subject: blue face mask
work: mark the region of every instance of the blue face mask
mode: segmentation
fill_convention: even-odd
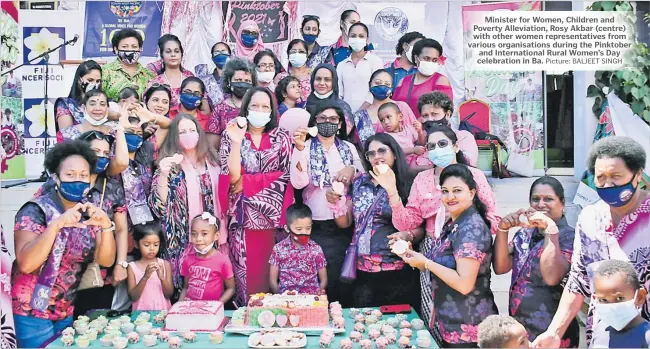
[[[90,187],[90,183],[78,181],[64,182],[62,180],[58,186],[60,194],[66,200],[72,202],[81,202],[85,194]]]
[[[392,91],[390,87],[383,85],[378,85],[370,88],[370,91],[373,96],[378,100],[384,100],[389,97]]]
[[[313,44],[316,40],[318,36],[316,35],[307,34],[303,34],[303,38],[305,42],[309,45]]]
[[[125,136],[127,144],[128,152],[132,153],[138,150],[142,144],[143,140],[144,139],[140,136],[136,134],[132,134],[128,133],[130,134],[125,134]]]
[[[249,48],[253,47],[256,43],[259,37],[248,34],[242,34],[241,36],[241,40],[243,45]]]
[[[95,173],[100,174],[98,173],[103,173],[107,168],[109,164],[110,160],[108,157],[105,157],[101,156],[97,158],[96,168],[95,169]]]
[[[214,56],[213,56],[212,60],[216,66],[220,69],[223,69],[224,65],[225,66],[227,59],[228,61],[229,56],[225,54],[218,54]]]
[[[624,185],[619,186],[615,186],[603,188],[596,188],[598,194],[601,199],[609,205],[613,207],[619,207],[623,206],[629,202],[634,195],[638,187],[638,185],[636,189],[633,185],[634,177],[630,182]]]
[[[201,97],[196,96],[192,94],[186,93],[182,93],[180,96],[180,101],[183,106],[187,109],[189,110],[193,110],[197,108],[200,104]]]
[[[443,148],[437,147],[435,149],[428,152],[428,157],[436,167],[444,168],[450,165],[453,161],[456,156],[452,146],[449,145]]]

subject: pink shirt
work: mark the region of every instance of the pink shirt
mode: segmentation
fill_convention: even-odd
[[[291,160],[290,173],[290,181],[294,188],[299,189],[304,188],[303,195],[304,203],[312,209],[312,220],[332,220],[334,216],[327,201],[325,194],[330,187],[326,186],[322,188],[313,185],[310,169],[310,151],[311,139],[305,142],[305,148],[301,151],[294,149]],[[325,156],[329,169],[330,178],[335,178],[339,171],[346,166],[343,161],[336,146],[332,145],[329,150],[324,149]],[[357,169],[357,173],[362,173],[364,170],[357,151],[355,147],[350,143],[346,141],[341,142],[350,147],[353,159],[353,166]],[[302,171],[296,167],[300,164]],[[353,178],[350,178],[350,184]]]
[[[229,257],[216,250],[210,257],[204,258],[197,257],[195,253],[188,253],[184,258],[181,269],[181,275],[187,279],[188,287],[186,295],[189,300],[204,300],[217,301],[221,298],[224,288],[224,281],[234,277],[233,268]]]
[[[391,133],[390,131],[386,133],[393,137],[403,150],[407,148],[413,148],[418,138],[417,133],[413,127],[409,125],[402,125],[402,131],[398,132]]]
[[[394,226],[401,231],[409,231],[419,227],[424,219],[426,222],[426,231],[431,234],[435,232],[435,226],[436,216],[442,204],[441,197],[441,191],[433,168],[419,173],[414,180],[406,207],[400,202],[392,205],[392,221]],[[501,218],[497,214],[497,206],[494,194],[485,176],[482,171],[476,168],[469,166],[477,185],[477,194],[481,200],[487,207],[487,216],[492,225],[492,232],[495,233]]]
[[[476,167],[478,163],[479,150],[474,136],[471,132],[463,130],[454,130],[458,139],[457,141],[457,145],[460,151],[462,151],[470,166]]]
[[[132,304],[133,310],[154,311],[168,310],[171,306],[170,300],[165,297],[160,278],[158,276],[157,272],[153,272],[147,282],[139,299]],[[135,262],[130,262],[129,265],[135,277],[136,284],[140,282],[146,271],[140,269]],[[158,263],[163,266],[163,276],[165,272],[163,261],[164,260],[158,259]]]
[[[402,117],[403,123],[406,125],[412,125],[417,119],[410,106],[406,102],[394,100],[393,101],[398,107],[403,116]],[[386,132],[383,127],[379,121],[372,119],[372,116],[369,115],[373,124],[376,133]],[[363,106],[366,107],[371,104],[368,104]]]

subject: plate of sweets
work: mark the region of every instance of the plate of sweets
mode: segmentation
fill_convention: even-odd
[[[302,348],[306,346],[307,342],[307,336],[303,333],[289,330],[273,329],[266,329],[259,332],[254,333],[249,336],[248,342],[248,346],[252,348]]]

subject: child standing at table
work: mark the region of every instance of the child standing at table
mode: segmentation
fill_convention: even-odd
[[[188,250],[182,262],[181,274],[184,278],[184,285],[179,300],[204,300],[219,301],[225,304],[235,295],[235,283],[233,269],[229,256],[225,255],[216,249],[214,245],[219,238],[219,220],[207,211],[201,215],[196,217],[192,220],[190,238],[193,250]]]
[[[481,348],[529,348],[531,347],[526,330],[522,324],[512,317],[507,315],[490,315],[478,325],[478,346]]]
[[[407,162],[411,167],[415,167],[417,157],[425,154],[426,134],[419,132],[411,125],[405,125],[403,121],[403,115],[397,105],[391,101],[380,106],[378,110],[378,117],[380,122],[386,133],[393,137],[400,146],[407,157]],[[416,123],[421,129],[421,124]]]
[[[271,266],[270,273],[270,285],[273,293],[282,293],[288,290],[294,290],[300,293],[313,294],[323,294],[327,285],[327,279],[326,260],[321,247],[310,238],[312,226],[312,213],[310,208],[303,204],[293,204],[287,208],[285,229],[289,232],[289,236],[274,246],[269,262]]]
[[[134,226],[133,231],[134,240],[137,248],[134,251],[137,260],[129,263],[127,271],[127,279],[129,296],[132,302],[132,310],[168,310],[171,306],[170,299],[174,293],[174,289],[172,281],[171,266],[169,262],[158,258],[161,251],[162,235],[161,226],[159,221],[152,221],[145,224],[139,224]]]

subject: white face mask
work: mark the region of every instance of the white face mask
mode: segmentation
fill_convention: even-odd
[[[297,67],[298,68],[304,66],[307,60],[307,55],[303,53],[294,53],[289,55],[289,61],[293,67]]]
[[[265,83],[270,83],[273,79],[275,75],[275,72],[273,71],[267,72],[263,72],[257,71],[257,77],[260,82]]]
[[[333,93],[333,90],[331,90],[331,91],[325,94],[320,94],[315,91],[313,92],[315,96],[319,99],[326,99],[330,97]]]
[[[437,72],[439,67],[438,63],[429,62],[425,61],[420,61],[418,66],[418,70],[422,75],[427,76],[431,76]]]
[[[406,54],[406,58],[407,58],[409,62],[413,63],[412,53],[413,51],[413,46],[409,46],[409,47],[405,54]]]
[[[94,126],[100,126],[107,122],[108,120],[108,112],[101,120],[97,120],[95,119],[87,113],[88,112],[84,110],[83,115],[84,113],[84,120],[85,120],[89,123]]]
[[[367,44],[367,42],[365,38],[351,38],[347,41],[350,47],[354,52],[358,52],[364,49],[364,48]]]
[[[635,292],[634,298],[628,301],[616,303],[595,303],[595,313],[600,320],[607,326],[610,326],[619,332],[632,321],[640,312],[635,303],[637,293]]]
[[[247,118],[250,123],[253,127],[259,128],[263,127],[270,122],[271,117],[270,116],[271,112],[264,112],[248,110],[248,114]]]
[[[206,246],[206,248],[202,250],[198,249],[195,245],[194,248],[195,252],[201,255],[204,255],[210,252],[210,251],[214,246],[214,244],[210,244],[212,245]]]

